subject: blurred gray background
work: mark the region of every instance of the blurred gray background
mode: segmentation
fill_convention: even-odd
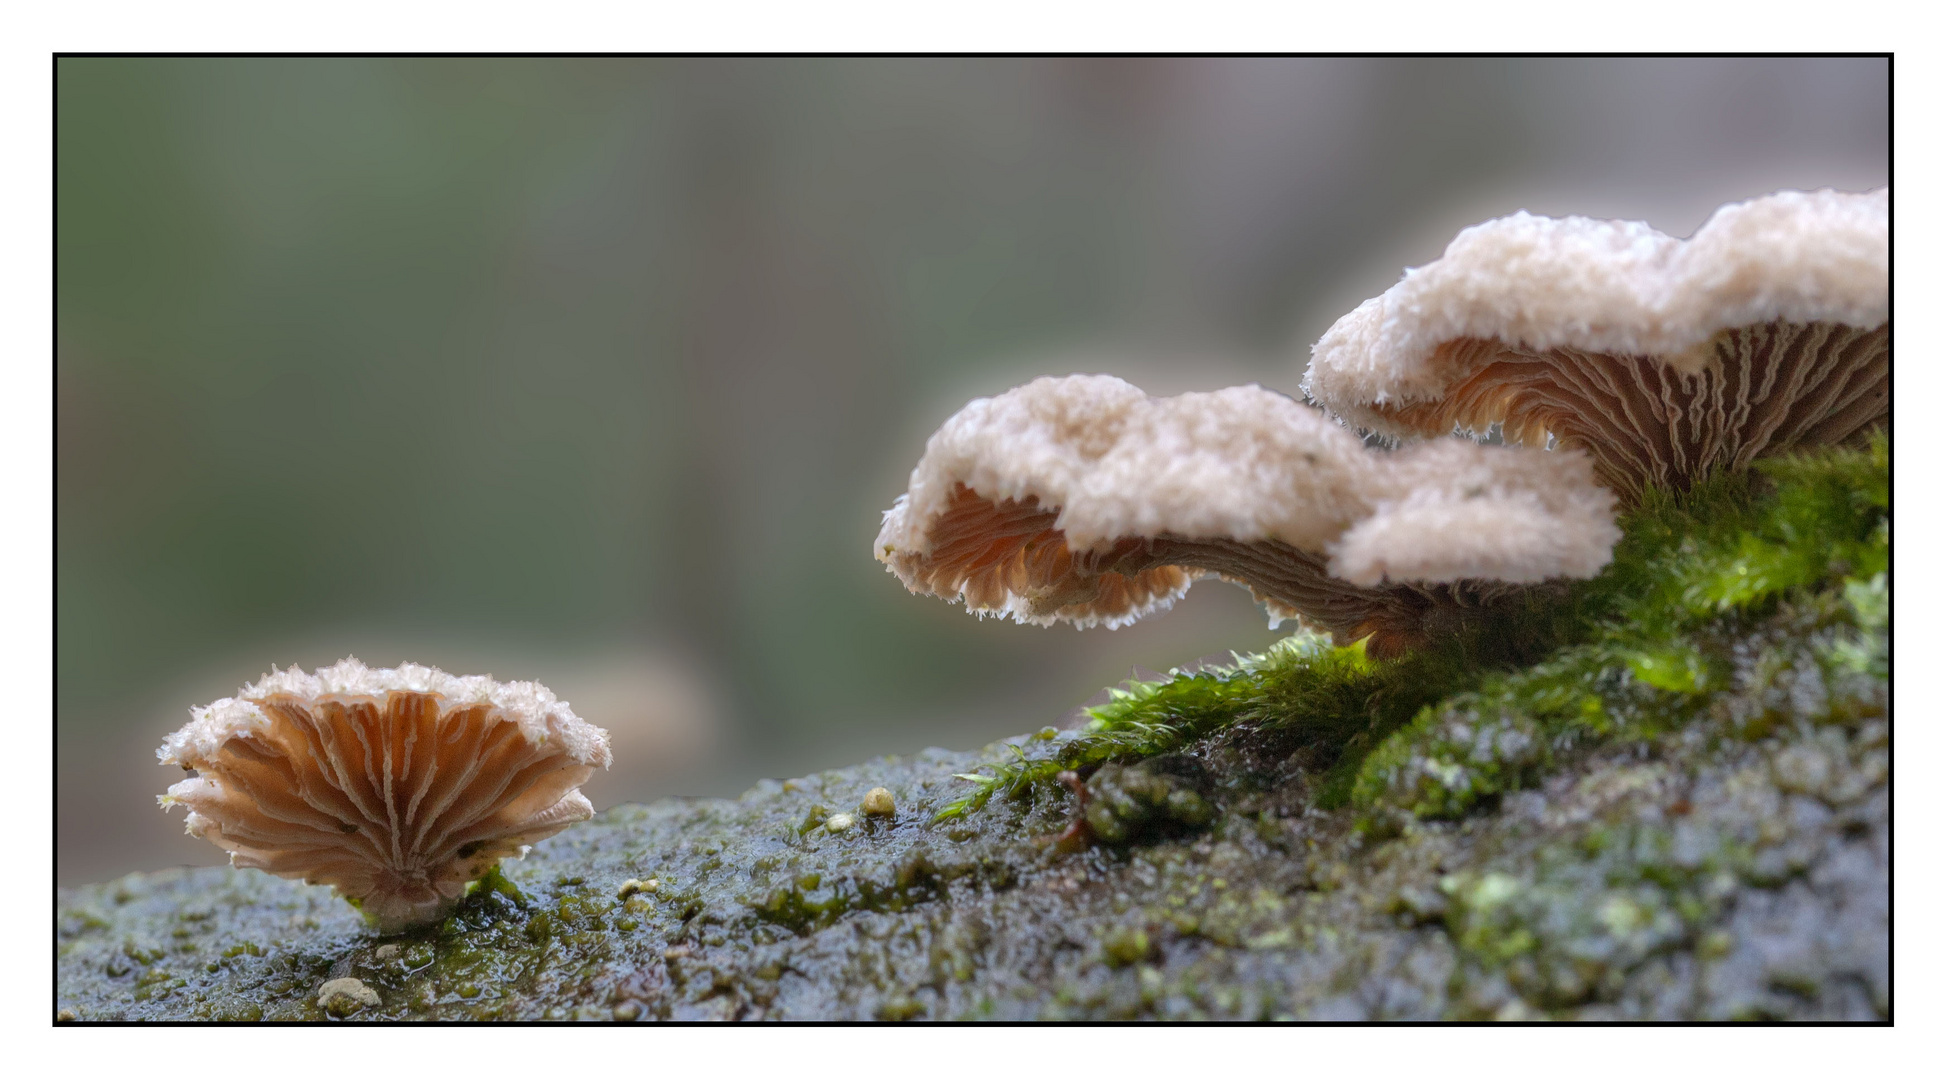
[[[1685,236],[1718,204],[1786,187],[1867,189],[1888,182],[1888,64],[1881,60],[196,60],[65,59],[57,63],[57,875],[64,884],[222,857],[153,805],[173,776],[152,750],[187,714],[276,665],[322,666],[346,655],[543,681],[613,734],[618,766],[586,789],[598,806],[675,794],[736,794],[761,776],[790,776],[932,745],[967,747],[1057,721],[1107,683],[1276,638],[1242,590],[1207,582],[1168,615],[1117,632],[1017,627],[909,594],[870,557],[870,542],[930,432],[961,403],[1045,374],[1106,370],[1161,394],[1254,381],[1295,394],[1307,346],[1338,316],[1438,254],[1459,227],[1514,211],[1638,218]]]

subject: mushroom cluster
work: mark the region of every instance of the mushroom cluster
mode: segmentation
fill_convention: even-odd
[[[930,439],[905,493],[886,514],[873,553],[909,588],[1028,623],[1121,626],[1168,606],[1205,574],[1245,585],[1277,621],[1293,616],[1382,657],[1413,647],[1475,610],[1509,601],[1542,582],[1593,577],[1619,538],[1613,508],[1651,486],[1683,488],[1707,474],[1798,446],[1856,441],[1886,421],[1889,407],[1886,191],[1782,193],[1720,209],[1691,240],[1674,240],[1641,223],[1511,216],[1463,231],[1443,256],[1337,322],[1315,348],[1304,390],[1322,410],[1254,385],[1157,399],[1110,375],[1050,377],[965,406]],[[1392,450],[1368,448],[1346,423],[1402,442]],[[1508,446],[1446,436],[1499,430]]]
[[[275,671],[228,698],[191,710],[192,721],[164,740],[157,757],[197,774],[176,784],[158,801],[188,807],[186,830],[230,852],[231,864],[334,887],[387,930],[438,918],[506,856],[524,856],[528,845],[592,816],[593,807],[577,788],[611,760],[606,732],[581,720],[545,687],[533,682],[498,683],[486,676],[460,677],[417,664],[374,670],[349,657],[317,672]]]

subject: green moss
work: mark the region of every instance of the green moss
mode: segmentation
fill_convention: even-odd
[[[528,899],[515,884],[504,875],[497,862],[481,877],[467,884],[465,896],[471,897],[484,891],[504,898],[521,907],[528,906]]]
[[[1175,756],[1151,759],[1126,766],[1107,765],[1088,780],[1089,801],[1084,815],[1095,839],[1106,844],[1121,844],[1163,832],[1201,829],[1212,823],[1217,815],[1209,797],[1210,778],[1195,757]]]
[[[1174,672],[1164,681],[1133,681],[1110,691],[1111,702],[1089,710],[1090,722],[1080,730],[1005,743],[1012,759],[993,763],[980,773],[961,774],[975,789],[941,808],[937,817],[943,821],[983,808],[995,794],[1023,798],[1039,786],[1051,785],[1062,772],[1084,770],[1111,762],[1130,762],[1169,753],[1210,734],[1241,725],[1273,731],[1336,756],[1345,747],[1369,740],[1374,730],[1393,726],[1458,678],[1472,642],[1381,664],[1367,659],[1362,643],[1337,648],[1323,635],[1301,631],[1260,654],[1236,657],[1236,664],[1192,673]]]
[[[1111,928],[1102,940],[1102,948],[1105,961],[1113,967],[1125,967],[1149,958],[1152,954],[1153,946],[1145,930],[1139,926],[1122,925]]]

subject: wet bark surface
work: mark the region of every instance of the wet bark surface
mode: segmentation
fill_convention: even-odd
[[[445,923],[386,938],[329,890],[225,868],[142,874],[58,893],[56,1009],[78,1020],[664,1020],[1686,1018],[1884,1019],[1890,1017],[1888,723],[1884,681],[1828,686],[1810,666],[1772,666],[1713,696],[1695,720],[1657,736],[1567,748],[1537,759],[1517,718],[1453,717],[1418,761],[1420,783],[1466,784],[1467,769],[1527,769],[1522,782],[1445,820],[1419,812],[1319,808],[1320,781],[1274,733],[1233,729],[1204,738],[1172,758],[1102,770],[1089,784],[1095,817],[1117,817],[1092,843],[1074,843],[1077,792],[1054,784],[939,824],[934,813],[967,787],[956,778],[1008,753],[929,751],[756,787],[741,797],[618,806],[505,864],[506,889],[481,888]],[[858,804],[873,787],[893,793],[892,816],[867,816]],[[339,989],[321,1006],[323,984],[351,977],[372,996]]]

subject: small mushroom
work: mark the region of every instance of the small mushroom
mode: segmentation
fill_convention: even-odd
[[[351,977],[342,977],[329,980],[321,985],[317,1004],[333,1016],[347,1016],[366,1008],[376,1008],[382,1004],[380,996],[362,981]]]
[[[1396,436],[1442,436],[1458,428],[1483,433],[1498,424],[1507,442],[1578,447],[1593,455],[1602,482],[1632,501],[1648,485],[1684,489],[1713,469],[1741,469],[1754,459],[1801,446],[1855,442],[1886,422],[1890,409],[1888,195],[1884,188],[1870,193],[1784,192],[1722,207],[1688,240],[1674,239],[1640,222],[1512,215],[1463,230],[1442,256],[1338,321],[1314,347],[1304,389],[1313,400],[1365,429]]]
[[[871,817],[889,817],[895,814],[895,800],[890,790],[884,787],[874,787],[868,791],[859,804],[859,810],[863,815]]]
[[[1390,452],[1374,451],[1319,411],[1255,385],[1158,399],[1113,376],[1045,378],[963,408],[933,436],[905,494],[886,515],[874,552],[911,590],[963,601],[976,614],[1010,614],[1021,623],[1119,626],[1168,606],[1206,573],[1244,585],[1279,619],[1296,616],[1383,657],[1410,646],[1450,615],[1506,597],[1520,586],[1554,578],[1591,576],[1606,564],[1618,533],[1612,518],[1613,496],[1596,484],[1586,457],[1444,440]]]
[[[545,687],[533,682],[498,683],[485,676],[458,677],[417,664],[375,670],[349,658],[314,674],[278,670],[226,699],[191,710],[192,721],[166,739],[157,757],[200,774],[173,785],[158,802],[188,807],[186,831],[229,851],[232,864],[334,887],[388,930],[439,918],[505,856],[523,857],[528,845],[593,815],[593,807],[577,788],[611,759],[606,732],[581,720]]]
[[[626,900],[639,893],[655,893],[660,887],[659,881],[653,878],[646,881],[634,878],[629,878],[622,882],[617,891],[618,899]]]

